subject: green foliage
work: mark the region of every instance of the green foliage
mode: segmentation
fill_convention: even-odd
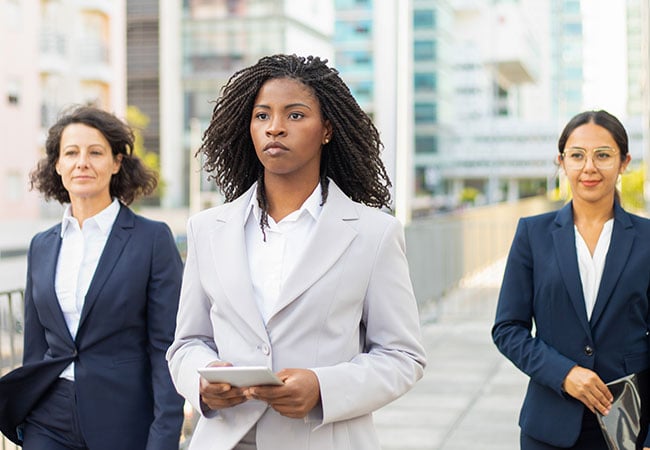
[[[481,191],[473,187],[465,187],[460,194],[460,200],[461,204],[466,204],[473,205]]]
[[[639,212],[644,210],[645,206],[644,191],[645,169],[643,164],[633,170],[628,169],[628,171],[621,176],[621,185],[620,189],[622,206],[626,209],[633,212]]]
[[[134,147],[134,154],[140,158],[144,163],[148,167],[159,173],[160,169],[160,163],[158,154],[148,151],[144,145],[144,139],[142,135],[143,130],[147,127],[150,121],[149,117],[140,110],[137,106],[129,105],[127,108],[126,118],[128,123],[134,131],[135,138]]]
[[[144,165],[153,170],[160,175],[160,159],[157,153],[147,150],[144,144],[143,132],[149,124],[150,120],[148,116],[140,110],[137,106],[129,105],[126,112],[126,121],[133,130],[135,138],[133,153],[143,161]],[[164,188],[164,182],[159,176],[159,180],[157,190],[151,195],[158,198]]]

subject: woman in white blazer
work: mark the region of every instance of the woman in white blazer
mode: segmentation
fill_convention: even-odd
[[[426,358],[420,340],[418,311],[409,276],[402,227],[394,217],[377,208],[388,207],[390,182],[379,156],[382,145],[371,119],[363,112],[336,71],[319,58],[277,55],[265,58],[233,75],[221,93],[201,146],[206,167],[225,196],[227,203],[192,216],[188,223],[188,248],[175,339],[167,355],[175,386],[202,413],[191,440],[190,449],[329,450],[380,449],[371,413],[407,392],[422,375]],[[221,365],[270,367],[284,383],[280,386],[234,386],[224,383],[209,383],[198,375],[197,368]]]

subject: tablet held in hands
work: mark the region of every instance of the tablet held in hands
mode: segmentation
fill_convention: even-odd
[[[200,375],[208,381],[212,383],[226,383],[236,387],[244,387],[264,385],[282,385],[283,383],[268,367],[262,366],[222,366],[218,367],[207,367],[197,369]]]

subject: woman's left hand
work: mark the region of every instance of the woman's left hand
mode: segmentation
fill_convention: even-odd
[[[320,399],[320,387],[318,379],[316,375],[313,371],[306,369],[284,369],[276,374],[285,383],[280,386],[256,386],[250,387],[245,390],[245,395],[250,398],[256,399],[267,402],[272,408],[282,415],[291,418],[304,418],[317,404]]]

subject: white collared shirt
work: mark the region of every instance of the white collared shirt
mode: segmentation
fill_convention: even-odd
[[[579,269],[588,321],[590,320],[595,304],[604,269],[606,258],[610,244],[613,229],[614,219],[610,219],[604,224],[595,249],[592,256],[586,243],[575,226],[575,242],[577,253]]]
[[[267,323],[273,313],[283,286],[288,276],[295,266],[307,245],[322,210],[321,201],[321,187],[319,183],[316,188],[299,209],[286,216],[277,223],[269,215],[268,219],[269,225],[265,230],[266,241],[259,224],[261,215],[261,210],[257,202],[256,187],[252,189],[252,195],[245,216],[245,228],[246,248],[255,299],[265,323]]]
[[[112,203],[106,208],[94,216],[85,220],[82,229],[76,218],[72,216],[71,204],[67,206],[64,212],[61,227],[61,234],[62,242],[58,258],[55,279],[55,291],[68,328],[73,339],[75,339],[85,298],[114,222],[120,210],[120,205],[117,199],[113,199]],[[62,372],[61,377],[74,380],[74,368],[72,363]]]

